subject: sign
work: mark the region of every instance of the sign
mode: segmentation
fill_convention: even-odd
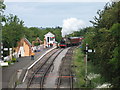
[[[8,66],[8,62],[2,62],[1,61],[0,66]]]
[[[91,49],[89,49],[88,52],[93,52],[93,50]]]
[[[12,50],[12,48],[8,48],[11,50]]]
[[[95,50],[91,49],[89,49],[88,52],[95,52]]]
[[[91,49],[87,49],[89,50],[84,50],[85,54],[87,52],[95,52],[95,50]]]
[[[8,48],[4,48],[5,51],[8,51]]]

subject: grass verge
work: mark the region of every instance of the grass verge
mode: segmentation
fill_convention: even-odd
[[[73,63],[73,71],[75,75],[74,80],[75,81],[74,84],[74,88],[86,88],[85,73],[85,67],[86,69],[85,64],[84,55],[81,50],[80,48],[76,48],[74,51],[74,53],[73,57],[74,55],[73,60],[74,58]],[[87,75],[87,88],[95,88],[99,85],[100,85],[104,83],[104,77],[103,79],[99,73],[98,69],[93,65],[91,61],[88,61],[87,68],[87,72],[88,70]]]

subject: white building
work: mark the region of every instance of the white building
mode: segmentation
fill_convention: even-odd
[[[46,47],[50,47],[54,45],[55,41],[55,35],[50,32],[49,32],[43,36],[45,36],[45,38],[44,43]]]

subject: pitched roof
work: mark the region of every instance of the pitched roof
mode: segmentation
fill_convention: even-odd
[[[50,36],[54,37],[55,35],[50,32],[49,32],[43,36]]]
[[[29,39],[23,38],[23,40],[25,40],[28,45],[31,46],[33,45],[27,40]]]
[[[18,47],[17,45],[16,50],[18,53],[20,46],[22,46],[24,40],[27,44],[28,44],[31,49],[32,44],[27,40],[29,39],[23,38],[18,42]]]

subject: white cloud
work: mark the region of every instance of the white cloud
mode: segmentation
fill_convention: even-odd
[[[32,15],[33,15],[33,14],[36,10],[36,8],[34,7],[27,6],[20,4],[13,4],[7,5],[6,3],[7,7],[4,13],[6,14],[6,15],[11,13],[16,15],[27,16],[25,17]]]
[[[14,12],[21,13],[33,13],[31,12],[35,10],[34,7],[28,7],[23,5],[23,6],[18,5],[14,4],[16,5],[11,5],[8,10],[10,10]],[[17,10],[16,11],[16,9],[17,9]]]
[[[110,0],[114,2],[119,2],[120,0]]]
[[[69,19],[65,19],[63,22],[62,31],[61,30],[62,34],[62,38],[63,37],[66,35],[73,33],[75,31],[77,31],[81,28],[85,27],[85,23],[81,20],[79,20],[76,18],[67,18]]]
[[[110,0],[3,0],[6,2],[108,2],[112,0]]]

